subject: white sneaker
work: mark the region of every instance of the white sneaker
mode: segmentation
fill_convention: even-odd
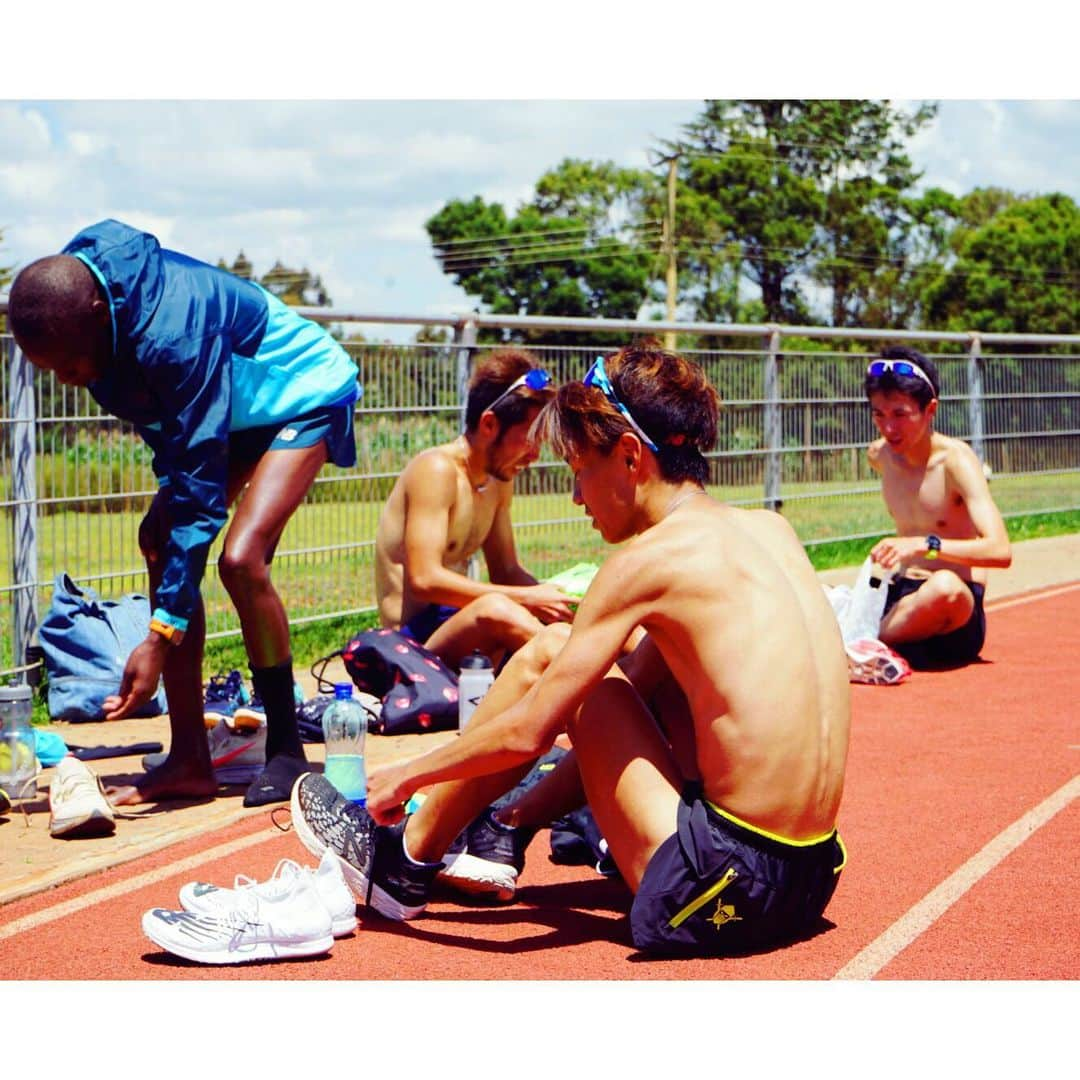
[[[142,929],[146,936],[162,949],[188,960],[214,964],[231,964],[270,959],[300,958],[328,952],[333,946],[332,920],[309,875],[298,873],[281,879],[282,887],[259,894],[252,888],[234,891],[235,899],[230,907],[219,914],[201,914],[157,908],[147,911],[142,918]]]
[[[244,895],[250,893],[260,897],[270,897],[291,890],[296,876],[302,876],[310,879],[320,900],[330,915],[333,937],[342,937],[352,932],[357,925],[355,900],[343,876],[339,862],[330,851],[323,855],[317,870],[301,866],[291,859],[280,860],[272,876],[266,882],[260,883],[243,875],[237,875],[232,889],[222,888],[210,883],[192,882],[183,886],[179,893],[180,904],[185,911],[210,916],[222,916],[235,909]]]
[[[879,640],[863,638],[845,645],[848,662],[849,682],[879,685],[892,685],[900,683],[911,675],[912,670],[907,660]]]
[[[49,832],[54,837],[84,837],[109,835],[116,831],[113,810],[106,797],[100,780],[83,762],[71,755],[67,755],[58,762],[49,790],[50,815]]]

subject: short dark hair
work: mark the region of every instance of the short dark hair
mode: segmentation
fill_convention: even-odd
[[[60,255],[41,258],[31,263],[18,273],[11,287],[8,299],[8,321],[11,332],[20,347],[51,345],[64,342],[83,333],[88,323],[89,305],[99,294],[98,286],[83,263],[71,256]]]
[[[530,370],[541,366],[532,353],[520,348],[502,348],[485,354],[476,361],[469,383],[465,417],[465,426],[467,433],[475,430],[484,411],[491,407],[514,381]],[[524,385],[498,403],[493,411],[499,422],[501,431],[527,420],[531,411],[543,406],[555,393],[552,385],[536,391]]]
[[[906,361],[916,366],[925,373],[932,386],[917,375],[901,375],[892,370],[887,370],[879,375],[866,374],[864,381],[865,394],[868,399],[875,393],[899,392],[914,398],[923,411],[936,398],[940,397],[940,376],[933,362],[916,349],[901,345],[893,345],[885,348],[873,359]]]
[[[704,454],[716,446],[720,398],[698,363],[663,349],[655,339],[649,338],[625,347],[603,361],[615,394],[657,446],[656,456],[662,477],[671,483],[692,480],[705,485],[710,468]],[[537,420],[537,434],[548,441],[555,453],[565,459],[591,448],[607,455],[631,425],[598,387],[572,381],[562,386]]]

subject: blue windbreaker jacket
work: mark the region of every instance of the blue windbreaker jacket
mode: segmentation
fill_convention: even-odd
[[[311,410],[355,402],[360,393],[354,361],[322,328],[302,318],[267,291],[224,270],[161,247],[156,237],[111,219],[84,229],[63,249],[89,266],[109,298],[113,323],[114,361],[106,375],[88,387],[93,397],[108,413],[132,422],[154,453],[153,468],[161,483],[169,487],[174,528],[167,542],[162,580],[155,596],[155,617],[184,630],[194,612],[210,546],[227,519],[226,486],[229,432],[285,422]]]

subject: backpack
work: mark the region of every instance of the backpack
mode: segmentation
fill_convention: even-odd
[[[50,609],[37,630],[48,679],[48,707],[51,718],[76,722],[104,720],[103,702],[106,697],[118,693],[127,660],[131,651],[148,636],[151,613],[148,596],[133,593],[122,596],[117,600],[102,600],[92,588],[80,589],[66,573],[56,577]],[[160,715],[168,710],[163,688],[159,685],[156,695],[131,715],[142,717]]]
[[[382,735],[413,734],[454,729],[458,722],[458,694],[457,677],[438,656],[399,631],[388,629],[372,629],[358,633],[344,648],[318,661],[312,670],[340,655],[351,679],[359,690],[381,699],[382,707],[378,715],[369,715],[369,732]]]

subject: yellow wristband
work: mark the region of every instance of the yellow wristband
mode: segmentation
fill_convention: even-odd
[[[150,630],[159,634],[167,640],[170,644],[177,645],[182,641],[184,632],[177,627],[152,617],[150,624]]]

